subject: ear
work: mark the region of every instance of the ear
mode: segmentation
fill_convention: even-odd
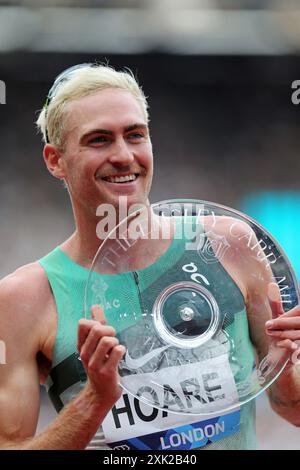
[[[54,145],[50,144],[46,144],[43,151],[43,157],[49,172],[55,177],[59,179],[64,179],[65,175],[63,163],[62,154]]]

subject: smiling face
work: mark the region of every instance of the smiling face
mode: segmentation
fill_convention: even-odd
[[[151,185],[153,170],[153,161],[152,148],[146,118],[140,104],[130,92],[112,88],[100,91],[70,102],[66,105],[65,116],[66,121],[65,132],[65,147],[59,162],[61,171],[60,176],[64,178],[68,186],[71,198],[74,206],[92,210],[93,214],[100,203],[109,203],[117,207],[119,202],[119,196],[127,196],[128,205],[139,203],[146,204]]]

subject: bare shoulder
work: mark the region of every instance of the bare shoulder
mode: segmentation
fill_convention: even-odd
[[[204,222],[205,232],[213,250],[216,256],[239,287],[243,294],[245,299],[249,299],[252,293],[258,291],[258,284],[264,291],[266,285],[270,282],[271,270],[269,269],[268,260],[263,251],[261,244],[251,226],[242,220],[233,217],[221,216],[216,217],[210,216],[206,216]],[[258,279],[263,282],[257,283]]]
[[[39,410],[39,381],[44,383],[49,372],[51,356],[47,355],[47,338],[52,327],[50,318],[56,318],[50,313],[49,306],[51,299],[51,294],[46,275],[39,263],[33,263],[20,268],[0,281],[0,338],[4,345],[5,365],[0,368],[0,383],[1,387],[0,402],[1,415],[0,430],[0,444],[11,442],[33,436],[35,432]]]
[[[50,300],[51,296],[51,292],[46,273],[38,262],[35,262],[21,267],[1,280],[0,283],[0,302],[5,301],[8,306],[13,306],[14,304],[22,302],[23,308],[27,309],[35,306],[43,305],[45,301]]]
[[[227,216],[206,216],[204,223],[205,230],[209,237],[219,236],[225,239],[231,248],[241,250],[244,252],[256,251],[259,247],[258,241],[255,233],[251,227],[245,222],[236,218]]]
[[[19,339],[21,343],[25,336],[32,346],[33,350],[44,352],[46,348],[45,341],[49,337],[50,327],[52,330],[55,319],[55,315],[53,315],[54,301],[47,277],[43,269],[38,262],[34,262],[18,269],[0,281],[0,319],[1,331],[5,334],[9,336],[12,330],[16,341]]]

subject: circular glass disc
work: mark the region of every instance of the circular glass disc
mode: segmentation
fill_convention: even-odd
[[[275,316],[274,304],[284,313],[298,304],[298,288],[294,273],[282,249],[269,233],[247,216],[232,209],[208,202],[189,200],[162,201],[134,211],[107,234],[101,234],[103,242],[94,259],[86,287],[85,314],[89,319],[91,305],[101,304],[108,323],[116,329],[118,339],[126,348],[126,353],[119,366],[120,383],[127,392],[152,407],[182,414],[206,415],[220,413],[236,408],[253,399],[275,381],[289,359],[288,353],[265,333],[265,322]]]

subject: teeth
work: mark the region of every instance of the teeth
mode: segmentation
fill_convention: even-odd
[[[136,175],[134,174],[125,176],[116,177],[118,176],[114,177],[110,176],[105,178],[108,181],[112,183],[121,183],[130,181],[134,181],[136,179]]]

